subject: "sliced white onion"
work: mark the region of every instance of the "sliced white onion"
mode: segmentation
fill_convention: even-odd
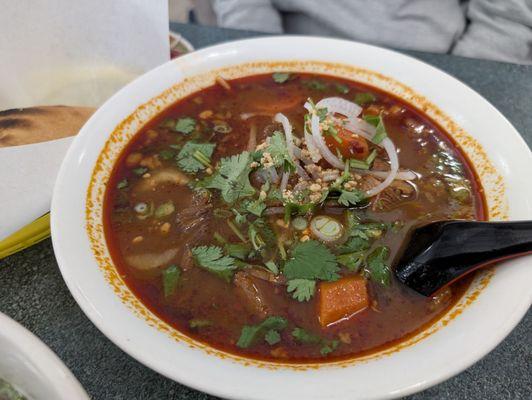
[[[316,163],[320,161],[322,157],[320,152],[317,147],[311,134],[305,129],[304,135],[307,148],[310,154],[311,158],[314,163]]]
[[[312,136],[317,147],[322,156],[324,157],[327,162],[336,168],[343,169],[345,164],[337,157],[333,154],[327,146],[323,137],[320,130],[319,123],[319,119],[316,114],[312,114],[311,119],[311,124]]]
[[[292,127],[289,120],[288,119],[285,115],[281,113],[277,113],[274,117],[274,121],[278,122],[282,124],[285,135],[288,152],[288,153],[292,160],[294,160],[294,154],[293,150],[294,146],[292,131]]]
[[[316,108],[327,108],[328,113],[335,114],[335,113],[343,115],[350,118],[355,118],[361,113],[362,109],[358,104],[349,101],[339,97],[329,97],[321,100],[316,104]]]
[[[399,165],[396,149],[392,141],[386,136],[381,143],[388,155],[390,162],[390,170],[388,174],[384,180],[380,184],[369,190],[365,193],[368,197],[372,197],[376,195],[385,189],[393,182],[396,177],[398,171]]]
[[[279,181],[279,176],[275,168],[272,166],[273,167],[269,167],[268,170],[271,177],[272,182],[274,183],[278,183]]]
[[[289,175],[291,175],[287,172],[284,172],[281,179],[280,188],[281,194],[285,191],[288,183]]]
[[[257,143],[257,127],[256,123],[251,123],[250,131],[248,140],[247,151],[252,152],[255,150]]]
[[[406,181],[413,180],[420,178],[419,174],[413,171],[409,170],[398,171],[395,177],[396,180],[402,180]],[[390,171],[379,171],[369,170],[353,169],[353,171],[360,175],[369,175],[374,176],[378,178],[385,179],[390,173]]]
[[[376,133],[376,129],[374,126],[363,120],[358,118],[346,118],[348,119],[338,122],[343,122],[343,127],[348,130],[363,137],[369,141],[373,141],[373,138]],[[378,145],[382,147],[380,143]]]
[[[297,160],[293,163],[295,163],[296,171],[299,176],[303,179],[306,180],[310,180],[310,177],[304,169]]]
[[[285,115],[281,113],[277,113],[273,120],[282,124],[285,135],[288,153],[290,157],[293,161],[295,165],[297,174],[302,178],[307,180],[311,178],[309,176],[306,172],[301,166],[297,160],[294,153],[296,148],[297,148],[294,144],[294,139],[292,133],[292,128],[291,124],[289,120]]]

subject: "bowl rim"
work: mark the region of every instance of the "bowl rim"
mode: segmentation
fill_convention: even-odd
[[[64,278],[72,294],[85,313],[100,330],[118,346],[144,364],[170,378],[176,380],[176,375],[163,370],[156,365],[123,341],[123,338],[118,337],[101,325],[101,321],[96,317],[95,312],[87,302],[79,288],[71,281],[67,265],[67,261],[63,259],[63,249],[59,241],[60,233],[59,215],[59,200],[63,188],[61,184],[68,162],[76,156],[76,144],[82,140],[77,138],[68,152],[59,173],[52,203],[52,233],[54,248]],[[275,41],[302,40],[306,42],[321,41],[331,44],[342,43],[361,48],[367,48],[376,49],[385,55],[400,59],[405,62],[420,65],[458,83],[462,86],[462,90],[470,92],[493,111],[498,119],[516,134],[511,138],[521,145],[527,147],[523,139],[515,130],[506,118],[487,101],[466,85],[455,78],[436,68],[414,58],[389,50],[349,41],[334,39],[312,38],[296,36],[285,36],[283,37],[265,37],[241,40],[208,47],[193,53],[194,57],[199,57],[230,50],[233,46],[244,45],[267,41]],[[374,398],[388,398],[410,394],[424,389],[442,381],[460,372],[471,365],[494,348],[511,330],[519,321],[529,307],[532,300],[532,295],[528,300],[524,299],[512,314],[512,318],[506,321],[504,328],[500,329],[498,335],[494,338],[480,350],[468,357],[464,357],[459,364],[453,368],[447,368],[446,372],[427,380],[387,393],[384,393]],[[222,390],[215,388],[208,382],[201,383],[196,380],[180,376],[178,380],[190,386],[209,393],[234,398],[247,398],[231,390]],[[141,86],[148,76],[155,76],[163,69],[175,62],[169,61],[137,79],[125,87]],[[90,121],[99,118],[99,111],[106,108],[124,89],[122,89],[97,111],[94,115],[80,132],[79,137],[86,136],[90,130]],[[257,399],[266,397],[256,396]],[[297,59],[297,55],[292,58]]]
[[[89,397],[77,379],[56,354],[34,334],[17,322],[5,314],[0,311],[0,338],[4,338],[11,343],[14,349],[21,353],[24,359],[24,370],[31,370],[32,374],[38,373],[43,380],[49,387],[53,387],[54,392],[58,400],[69,400],[74,399],[85,400],[89,400]]]

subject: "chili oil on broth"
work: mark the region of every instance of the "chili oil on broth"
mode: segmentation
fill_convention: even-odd
[[[244,350],[236,345],[243,327],[260,324],[268,314],[247,305],[241,289],[206,270],[194,265],[186,254],[192,246],[218,245],[213,236],[214,231],[235,244],[240,240],[226,223],[227,215],[215,216],[213,210],[223,203],[216,194],[211,202],[206,202],[185,185],[163,184],[152,190],[138,190],[139,185],[160,170],[179,171],[174,158],[183,144],[192,138],[217,144],[211,159],[213,167],[221,158],[240,153],[247,148],[251,123],[257,124],[257,144],[280,128],[270,116],[282,111],[293,124],[295,136],[301,136],[305,111],[303,104],[310,97],[316,102],[321,98],[336,96],[352,100],[359,93],[371,93],[377,98],[364,106],[366,113],[388,112],[385,118],[387,132],[399,150],[400,167],[420,173],[424,178],[416,181],[416,197],[392,207],[386,205],[356,209],[362,221],[372,220],[386,223],[403,222],[401,229],[388,229],[378,244],[389,247],[388,263],[393,259],[408,228],[415,223],[454,218],[485,219],[483,195],[479,182],[467,159],[439,126],[420,111],[390,94],[357,82],[322,75],[294,74],[282,84],[273,81],[271,73],[232,80],[230,92],[218,84],[193,94],[171,106],[154,119],[135,136],[119,157],[107,187],[104,204],[104,230],[114,264],[130,289],[152,312],[173,327],[196,340],[218,349],[250,358],[298,363],[321,362],[353,358],[389,348],[415,335],[438,319],[459,300],[469,285],[470,279],[457,284],[434,299],[426,299],[401,286],[392,275],[390,285],[386,287],[371,281],[367,282],[371,306],[346,320],[323,328],[317,318],[317,295],[305,303],[297,301],[281,286],[253,277],[252,282],[275,315],[285,317],[289,326],[280,332],[280,341],[272,346],[263,340]],[[161,267],[144,269],[133,268],[127,260],[136,255],[163,255],[169,249],[177,249]],[[134,207],[141,203],[154,208],[171,200],[175,210],[166,217],[139,219]],[[182,269],[175,294],[165,299],[161,275],[172,264]],[[204,131],[199,138],[195,132],[188,136],[172,130],[167,121],[193,117]],[[320,337],[321,343],[301,343],[291,335],[295,326]],[[456,177],[458,173],[466,177],[467,191],[460,191],[460,181],[448,184],[443,176]],[[324,343],[338,342],[335,350],[325,356],[320,353]],[[280,230],[279,216],[267,218],[273,230]],[[142,155],[142,165],[128,162],[128,157],[137,153]],[[240,114],[251,112],[263,114],[243,121]],[[183,230],[190,223],[192,228]]]

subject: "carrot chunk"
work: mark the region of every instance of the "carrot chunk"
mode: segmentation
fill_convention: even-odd
[[[326,326],[350,317],[368,307],[369,303],[366,281],[362,276],[348,276],[333,282],[319,282],[318,316],[321,326]]]

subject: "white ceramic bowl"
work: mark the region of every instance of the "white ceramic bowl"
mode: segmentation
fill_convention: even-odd
[[[222,397],[244,399],[367,399],[399,397],[427,388],[465,369],[493,349],[515,326],[531,304],[532,270],[529,257],[508,261],[506,267],[483,273],[477,278],[464,298],[441,320],[426,331],[396,348],[358,360],[314,366],[310,365],[295,366],[247,360],[206,347],[177,332],[149,312],[126,287],[114,269],[106,247],[101,224],[101,206],[104,187],[116,156],[136,131],[156,113],[184,95],[211,84],[217,74],[229,78],[275,70],[323,72],[369,83],[395,93],[420,107],[446,128],[470,157],[487,192],[490,219],[532,219],[532,188],[528,176],[532,168],[532,156],[527,146],[509,122],[480,95],[447,74],[412,58],[384,49],[347,41],[302,37],[275,37],[232,42],[204,49],[169,62],[142,76],[118,92],[93,115],[76,138],[65,159],[57,179],[52,206],[52,229],[54,248],[64,279],[79,305],[99,329],[116,344],[136,359],[167,377],[203,391]]]
[[[89,398],[77,380],[54,353],[34,335],[16,322],[0,312],[0,377],[10,383],[30,400],[89,400]]]

